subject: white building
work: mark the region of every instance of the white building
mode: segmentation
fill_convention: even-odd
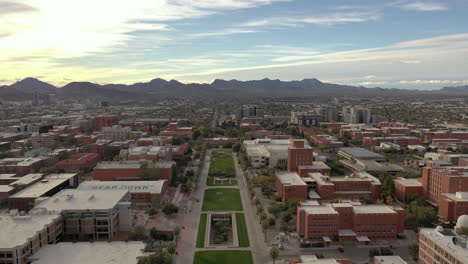
[[[12,210],[10,214],[0,214],[0,263],[9,264],[19,264],[28,263],[28,258],[39,250],[40,248],[50,244],[56,243],[62,233],[62,218],[60,214],[53,212],[48,212],[44,210],[38,210],[32,211],[27,215],[16,215],[17,211]]]
[[[54,263],[79,264],[104,264],[108,263],[117,264],[138,264],[138,258],[148,254],[143,253],[145,246],[144,242],[134,241],[131,242],[114,242],[110,243],[106,242],[80,242],[76,243],[64,242],[52,245],[47,245],[37,252],[31,259],[33,264],[50,264]]]
[[[97,192],[92,190],[87,190],[65,189],[37,205],[36,208],[43,208],[49,211],[62,213],[64,218],[64,231],[65,239],[74,240],[86,239],[90,240],[107,239],[112,239],[118,231],[131,231],[132,227],[132,212],[130,200],[130,193],[126,190],[110,190]]]

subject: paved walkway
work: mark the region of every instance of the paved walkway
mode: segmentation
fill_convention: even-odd
[[[264,240],[264,235],[260,224],[260,220],[256,213],[256,210],[250,200],[249,196],[246,182],[241,168],[238,161],[237,156],[233,154],[236,170],[236,176],[238,180],[245,218],[246,220],[250,243],[250,247],[254,259],[254,263],[259,264],[265,264],[271,262],[269,255],[269,249],[266,244]]]

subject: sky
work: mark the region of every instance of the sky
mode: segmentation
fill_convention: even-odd
[[[184,82],[211,82],[215,79],[257,80],[265,78],[287,80],[315,78],[325,82],[373,87],[420,89],[437,89],[442,87],[468,85],[468,0],[236,0],[0,0],[0,84],[10,84],[26,77],[34,77],[58,86],[74,81],[89,81],[101,84],[147,82],[154,78],[175,79]]]

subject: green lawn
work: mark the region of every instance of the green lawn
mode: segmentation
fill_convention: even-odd
[[[212,158],[209,170],[209,176],[214,176],[235,177],[236,175],[234,161],[232,157],[232,151],[230,150],[217,150],[212,152]]]
[[[209,186],[230,186],[237,185],[237,180],[232,179],[218,180],[214,181],[216,180],[212,177],[208,177],[206,183]]]
[[[240,264],[238,263],[245,264],[253,264],[252,255],[250,251],[200,251],[195,253],[194,264]]]
[[[239,244],[240,247],[248,247],[250,246],[249,241],[248,234],[246,226],[245,218],[243,213],[236,213],[237,230],[238,234]]]
[[[207,214],[201,214],[200,216],[200,220],[197,237],[196,244],[196,248],[204,248],[205,238],[206,230],[207,218]]]
[[[212,188],[205,190],[203,205],[202,210],[205,211],[242,211],[243,209],[241,201],[239,189],[233,188]]]

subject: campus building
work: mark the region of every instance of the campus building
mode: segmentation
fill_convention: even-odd
[[[60,214],[53,212],[48,212],[44,210],[35,210],[26,215],[21,215],[14,211],[11,211],[10,214],[0,214],[0,263],[5,264],[24,264],[29,263],[29,258],[43,247],[49,244],[53,244],[60,240],[62,233],[62,218]]]
[[[74,173],[65,173],[61,174],[52,174],[45,177],[38,182],[21,191],[16,193],[8,198],[8,207],[10,210],[17,209],[21,211],[28,211],[32,209],[35,205],[37,199],[43,197],[49,197],[59,192],[60,190],[68,188],[74,188],[78,186],[79,182],[79,178],[78,174]]]
[[[333,241],[348,242],[356,242],[360,244],[365,244],[372,240],[392,240],[397,239],[397,235],[404,231],[404,225],[405,211],[403,208],[384,205],[361,205],[358,203],[350,203],[310,204],[306,203],[297,208],[297,224],[296,229],[298,234],[305,239],[315,241],[320,241],[329,244]]]
[[[130,192],[132,204],[139,206],[144,206],[151,205],[152,201],[156,198],[162,199],[168,188],[168,182],[165,180],[159,180],[157,181],[86,181],[80,184],[77,189],[80,190],[90,190],[98,192],[100,191],[115,190],[126,190]]]
[[[89,264],[98,263],[102,264],[107,263],[113,263],[138,264],[138,258],[148,255],[148,253],[144,253],[145,243],[138,241],[132,241],[130,242],[80,242],[76,243],[68,242],[63,242],[51,245],[48,245],[44,247],[31,257],[32,264],[47,264],[56,263],[79,264],[87,263]]]
[[[27,158],[23,157],[21,158],[6,158],[0,160],[0,173],[5,174],[17,174],[18,176],[22,176],[33,172],[43,167],[46,162],[47,158],[45,157],[34,157]]]
[[[338,153],[339,156],[346,159],[340,161],[345,167],[353,171],[358,172],[362,171],[373,172],[385,172],[394,173],[398,172],[403,171],[402,167],[386,161],[384,156],[369,150],[363,148],[355,147],[344,147],[339,150]]]
[[[464,215],[459,218],[456,225],[455,230],[445,229],[439,225],[437,228],[421,228],[419,232],[419,264],[444,264],[448,263],[453,264],[463,264],[468,263],[468,242],[466,238],[458,235],[456,230],[463,228],[468,228],[468,216]]]
[[[94,166],[101,160],[99,154],[95,153],[77,153],[72,155],[67,159],[58,162],[56,165],[58,168],[68,172],[79,172],[81,169],[90,168]]]
[[[141,169],[142,165],[141,161],[132,160],[128,161],[108,161],[99,163],[93,170],[93,179],[101,181],[111,181],[134,180],[141,179],[142,175],[142,171]],[[173,168],[175,167],[175,162],[171,161],[159,161],[155,162],[147,162],[149,170],[154,169],[158,170],[156,175],[159,180],[167,180],[170,185],[171,180]]]
[[[174,123],[169,123],[168,128],[167,126],[166,130],[160,132],[159,135],[162,136],[171,136],[175,138],[176,137],[181,137],[186,138],[193,139],[194,135],[194,133],[192,127],[179,127],[177,122],[172,122]]]
[[[403,201],[410,195],[421,195],[425,197],[428,202],[438,207],[438,214],[443,221],[455,221],[461,215],[468,214],[468,167],[427,167],[423,168],[422,177],[415,179],[409,179],[399,178],[394,181],[395,185],[396,194],[399,199]]]
[[[377,178],[366,172],[360,172],[345,176],[333,176],[333,177],[319,173],[309,173],[305,178],[307,183],[310,187],[309,191],[313,190],[319,195],[321,200],[348,199],[359,199],[365,197],[375,200],[379,199],[380,197],[381,182]]]
[[[66,189],[43,201],[36,206],[36,209],[44,209],[50,212],[62,213],[64,220],[64,239],[73,241],[78,240],[100,240],[104,239],[109,240],[113,238],[119,231],[131,231],[133,224],[132,211],[130,201],[130,193],[125,190],[109,190],[97,192],[93,190],[86,190]]]
[[[313,149],[309,146],[305,140],[293,139],[257,139],[253,140],[244,140],[243,145],[246,151],[246,153],[252,167],[257,168],[267,167],[272,168],[281,168],[286,169],[291,172],[298,172],[302,167],[303,169],[302,173],[314,171],[322,171],[331,169],[322,162],[314,161],[314,156]],[[305,171],[306,167],[309,171]]]
[[[116,125],[118,125],[119,118],[116,116],[108,116],[100,115],[102,116],[98,116],[94,117],[94,130],[96,131],[100,131],[105,127],[110,127]]]

